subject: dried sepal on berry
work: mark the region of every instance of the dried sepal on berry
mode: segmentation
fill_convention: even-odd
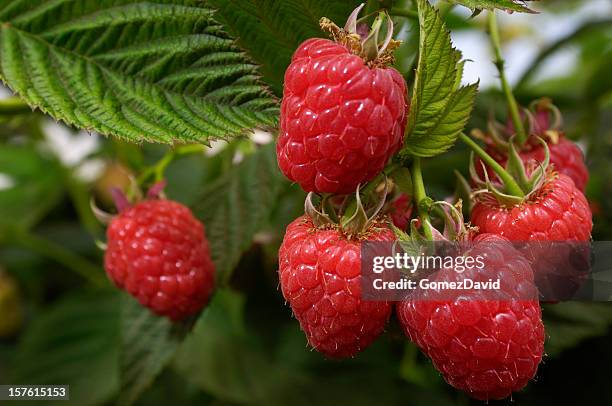
[[[356,206],[344,220],[335,221],[332,217],[343,218],[339,213],[348,211],[345,205],[324,204],[331,199],[326,195],[318,205],[313,204],[313,194],[308,194],[305,205],[306,214],[298,218],[288,226],[279,251],[279,276],[281,290],[312,347],[329,358],[343,358],[352,357],[366,348],[382,333],[391,313],[392,307],[388,301],[364,301],[361,296],[361,262],[362,244],[368,241],[393,242],[394,235],[387,220],[377,215],[382,203],[378,202],[370,207],[364,204],[357,191],[354,202]]]
[[[368,194],[368,204],[364,204],[361,195],[360,187],[358,186],[353,197],[343,199],[342,204],[338,205],[331,204],[334,195],[324,195],[318,206],[313,203],[314,193],[312,192],[308,193],[304,205],[305,213],[310,219],[315,226],[321,229],[336,229],[348,238],[356,240],[367,238],[368,233],[371,228],[378,223],[388,221],[385,215],[380,215],[385,204],[388,192],[388,183],[386,177],[381,194],[376,191]]]
[[[545,157],[545,152],[539,139],[545,140],[549,149],[550,163],[557,171],[570,177],[581,191],[585,190],[589,175],[581,149],[574,143],[565,137],[563,130],[563,119],[560,111],[549,98],[541,98],[530,103],[528,108],[522,108],[521,115],[528,137],[525,143],[517,147],[520,158],[526,163],[533,160],[539,162],[543,161]],[[512,121],[508,119],[506,123],[501,123],[491,117],[488,121],[486,132],[478,129],[472,130],[472,136],[483,141],[487,147],[487,152],[498,162],[503,165],[507,162],[510,151],[510,139],[515,133]],[[487,168],[491,176],[491,168]],[[482,169],[477,167],[478,172]]]
[[[375,19],[369,31],[360,30],[365,24],[358,25],[359,20],[358,16],[365,4],[363,3],[355,9],[354,9],[343,28],[339,27],[326,17],[321,18],[319,23],[322,29],[330,34],[335,42],[339,43],[347,47],[352,53],[361,57],[365,60],[370,67],[385,67],[393,64],[394,60],[394,51],[401,45],[401,41],[393,40],[393,34],[394,26],[393,21],[386,11],[379,13]],[[380,37],[383,23],[386,23],[385,36],[381,39]]]

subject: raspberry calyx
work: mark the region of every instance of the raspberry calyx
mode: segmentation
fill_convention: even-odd
[[[375,19],[369,32],[362,30],[363,25],[358,25],[358,16],[364,5],[363,3],[355,9],[354,9],[343,28],[339,27],[326,17],[321,18],[319,22],[321,29],[329,33],[335,42],[339,43],[347,47],[351,53],[359,56],[364,59],[369,67],[385,67],[393,64],[394,58],[393,52],[401,45],[401,41],[392,39],[394,25],[392,20],[386,11],[380,12]],[[386,22],[386,33],[384,39],[380,40],[380,35],[383,22]]]

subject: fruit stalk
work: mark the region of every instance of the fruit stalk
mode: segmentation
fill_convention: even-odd
[[[495,56],[494,63],[499,73],[502,89],[506,98],[512,122],[515,128],[517,140],[519,145],[523,145],[527,139],[525,132],[524,126],[519,113],[518,105],[514,96],[511,88],[506,77],[504,66],[505,62],[502,56],[501,45],[495,12],[490,10],[488,17],[488,29]]]
[[[379,174],[371,181],[364,187],[359,190],[362,195],[367,195],[376,189],[376,187],[386,180],[386,178],[399,168],[398,164],[392,163],[386,167],[384,171]],[[342,216],[344,219],[348,219],[352,217],[357,209],[357,202],[353,195],[346,208]]]
[[[0,115],[12,115],[19,114],[30,113],[34,110],[19,97],[10,97],[0,101]]]
[[[497,162],[475,142],[465,134],[461,133],[459,137],[463,142],[469,146],[471,150],[475,152],[480,158],[483,161],[497,174],[504,183],[507,190],[511,195],[519,197],[524,197],[524,192],[518,184],[510,174]]]
[[[403,17],[414,20],[418,20],[418,14],[416,11],[408,9],[397,7],[392,9],[388,12],[393,16]]]
[[[421,165],[420,158],[415,157],[413,161],[411,173],[412,173],[413,192],[415,205],[416,205],[423,229],[424,234],[428,241],[433,241],[433,237],[428,210],[424,205],[424,204],[428,198],[425,189],[421,169]]]
[[[163,180],[165,171],[175,158],[179,156],[203,152],[206,147],[201,144],[187,144],[178,146],[170,150],[154,165],[144,170],[138,179],[138,184],[141,184],[153,175],[154,177],[154,182],[159,182]]]

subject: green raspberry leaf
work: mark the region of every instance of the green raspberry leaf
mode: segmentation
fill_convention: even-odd
[[[282,85],[285,70],[289,64],[292,55],[301,42],[309,38],[315,37],[328,38],[327,34],[322,31],[319,25],[319,19],[324,16],[329,18],[340,26],[344,25],[346,19],[353,9],[360,4],[363,0],[268,0],[264,1],[256,0],[207,0],[207,4],[211,5],[216,11],[216,18],[223,23],[229,32],[259,65],[264,78],[278,95],[282,95]]]
[[[547,354],[552,358],[558,357],[565,351],[574,348],[585,341],[592,338],[604,336],[608,334],[612,321],[612,308],[606,303],[597,303],[565,302],[552,305],[550,304],[544,306],[543,311],[547,333],[550,338],[545,345]]]
[[[224,175],[204,188],[192,206],[195,215],[205,224],[207,237],[210,243],[211,255],[216,267],[217,281],[221,284],[228,282],[243,253],[251,246],[255,233],[261,229],[270,216],[283,185],[287,184],[278,169],[274,144],[268,144],[249,155],[240,163],[234,166]]]
[[[278,113],[277,101],[260,82],[257,68],[236,45],[214,18],[214,11],[197,0],[161,0],[142,2],[131,0],[31,1],[5,0],[0,7],[0,78],[31,106],[77,127],[119,137],[132,142],[206,142],[219,138],[229,138],[243,134],[252,128],[275,125]]]
[[[119,316],[120,310],[119,295],[115,292],[86,290],[67,296],[43,311],[32,320],[19,342],[6,384],[22,384],[43,385],[56,384],[69,385],[70,402],[82,406],[110,404],[117,392],[119,384]]]
[[[124,294],[121,316],[120,388],[117,404],[122,406],[133,404],[145,390],[151,386],[156,378],[172,360],[180,344],[188,332],[188,326],[183,323],[172,323],[168,318],[156,316],[148,309],[139,304],[136,300]]]
[[[498,9],[510,12],[537,13],[526,5],[527,1],[519,0],[448,0],[454,3],[459,4],[464,6],[470,8],[475,15],[479,14],[484,9],[491,10]]]
[[[399,155],[403,160],[410,156],[429,157],[440,154],[451,148],[469,119],[477,90],[477,84],[460,87],[463,65],[460,52],[452,46],[450,35],[437,11],[425,0],[418,0],[420,36],[419,57],[413,90],[411,107],[404,146]]]
[[[304,397],[294,395],[302,383],[301,374],[290,366],[273,358],[245,322],[246,297],[229,289],[219,289],[195,325],[193,331],[182,344],[175,359],[174,368],[188,381],[211,395],[221,403],[226,404],[292,405],[299,404]]]

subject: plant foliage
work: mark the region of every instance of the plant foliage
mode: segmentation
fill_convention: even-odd
[[[412,97],[411,107],[404,146],[400,154],[405,158],[411,155],[422,157],[430,157],[445,152],[453,145],[469,119],[477,89],[477,84],[461,87],[462,70],[461,53],[452,46],[450,34],[438,12],[425,0],[417,0],[418,8],[420,37],[419,56]]]
[[[214,18],[213,11],[197,0],[140,2],[126,0],[32,1],[8,0],[0,4],[0,78],[31,105],[56,118],[78,127],[120,137],[130,141],[173,142],[206,142],[212,139],[237,136],[254,127],[274,125],[276,115],[276,103],[259,81],[256,66],[250,62]]]

